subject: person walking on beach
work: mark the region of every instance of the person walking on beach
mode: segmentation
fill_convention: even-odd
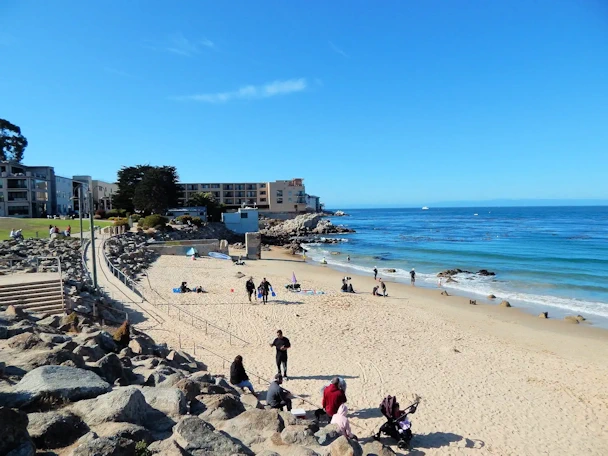
[[[415,277],[416,275],[415,270],[413,267],[411,271],[410,270],[411,281],[411,285],[414,286],[415,286]]]
[[[288,380],[287,373],[287,367],[288,355],[287,350],[291,347],[289,339],[283,336],[282,330],[277,330],[277,336],[274,341],[269,345],[276,348],[276,362],[278,374],[281,374],[281,365],[283,369],[283,377]]]
[[[373,271],[374,273],[374,280],[377,280],[377,276],[378,272],[377,267],[374,267]]]
[[[243,365],[243,359],[241,355],[237,355],[231,365],[230,370],[230,383],[242,389],[247,388],[249,389],[251,393],[255,395],[254,389],[247,375]]]
[[[255,291],[255,285],[253,279],[253,277],[250,277],[248,281],[246,283],[246,289],[248,296],[249,302],[252,302],[252,295],[254,295]],[[255,298],[257,302],[257,295]]]
[[[262,296],[263,304],[266,304],[268,301],[268,296],[270,291],[271,285],[264,277],[260,285]]]
[[[382,279],[380,279],[380,284],[382,291],[382,295],[383,297],[387,297],[388,296],[386,290],[386,286]]]

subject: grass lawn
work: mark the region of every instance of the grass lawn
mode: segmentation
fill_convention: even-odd
[[[51,220],[44,218],[31,219],[29,218],[14,218],[2,217],[0,220],[0,240],[6,240],[10,238],[10,233],[11,229],[22,229],[23,238],[29,238],[36,237],[36,231],[39,238],[49,238],[49,225],[57,226],[62,231],[66,229],[69,224],[72,229],[72,236],[80,232],[80,228],[79,219],[71,220]],[[95,226],[103,227],[112,225],[113,221],[94,220]],[[90,221],[83,219],[83,231],[90,231]]]

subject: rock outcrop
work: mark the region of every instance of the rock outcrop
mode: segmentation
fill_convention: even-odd
[[[323,237],[321,235],[347,233],[352,233],[354,230],[341,226],[334,226],[330,220],[323,218],[323,214],[302,214],[292,219],[284,221],[268,220],[260,231],[264,243],[271,245],[290,245],[293,243],[314,242],[329,243],[340,242],[340,239]]]

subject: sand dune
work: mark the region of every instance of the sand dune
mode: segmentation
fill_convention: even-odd
[[[387,283],[390,298],[371,297],[373,278],[352,276],[357,295],[338,293],[342,273],[319,266],[306,264],[294,257],[264,252],[267,259],[236,267],[227,261],[204,259],[193,261],[180,257],[161,257],[149,271],[149,279],[141,280],[148,300],[156,305],[171,303],[172,316],[148,332],[158,340],[175,343],[179,332],[184,349],[197,345],[197,356],[215,371],[228,373],[228,364],[200,347],[204,347],[230,360],[241,353],[248,371],[269,379],[276,371],[273,349],[268,346],[279,328],[292,341],[287,388],[320,405],[320,388],[335,375],[347,378],[347,394],[354,430],[361,437],[369,437],[383,422],[377,407],[385,394],[397,395],[402,405],[420,395],[423,400],[413,420],[415,450],[408,454],[427,455],[604,455],[608,453],[608,332],[551,320],[541,320],[514,310],[483,305],[470,306],[465,298],[440,296],[440,292]],[[244,284],[250,274],[258,284],[265,275],[278,293],[269,305],[248,303]],[[194,329],[187,314],[177,315],[177,307],[193,313],[249,342],[243,343],[211,327]],[[326,291],[324,295],[303,295],[286,292],[282,286],[290,281],[293,271],[304,288]],[[206,294],[174,294],[171,290],[183,281],[206,288]],[[247,275],[236,279],[237,271]],[[314,408],[305,402],[304,408]]]

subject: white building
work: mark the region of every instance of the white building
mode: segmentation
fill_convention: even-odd
[[[236,233],[243,234],[250,232],[255,232],[259,231],[259,213],[257,208],[240,208],[235,212],[230,212],[222,213],[222,221],[226,226],[229,229]]]

